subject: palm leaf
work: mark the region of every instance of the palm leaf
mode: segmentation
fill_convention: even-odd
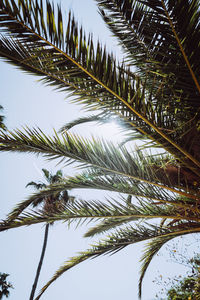
[[[106,124],[113,121],[110,115],[105,115],[101,113],[97,115],[92,115],[84,117],[79,118],[68,123],[63,126],[62,127],[59,131],[60,133],[64,133],[64,132],[69,130],[75,126],[86,123],[92,122],[96,122],[98,124]],[[132,130],[132,127],[131,128]]]
[[[185,216],[178,213],[178,212],[174,207],[174,210],[154,205],[151,203],[145,203],[144,201],[142,205],[129,205],[129,208],[124,202],[120,203],[117,201],[108,201],[104,203],[95,201],[77,201],[64,205],[64,204],[59,208],[55,208],[55,212],[47,212],[42,210],[38,211],[24,212],[19,216],[12,221],[7,220],[0,223],[0,231],[2,231],[18,227],[41,223],[45,222],[64,221],[75,221],[81,224],[80,222],[95,220],[97,221],[104,218],[105,223],[109,219],[113,220],[114,218],[118,221],[120,219],[124,219],[129,221],[134,221],[140,219],[147,219],[160,218],[182,220],[190,220],[198,222],[199,219]]]
[[[161,236],[154,238],[148,243],[144,253],[142,257],[141,258],[142,265],[141,269],[141,273],[139,283],[139,298],[141,298],[142,290],[142,284],[144,276],[149,265],[155,255],[156,255],[163,245],[172,239],[178,236],[179,236],[179,232],[173,232],[175,233],[171,235]],[[183,231],[182,236],[184,233],[184,232]],[[185,233],[185,234],[189,234],[187,233]]]
[[[41,296],[49,286],[65,272],[80,263],[88,259],[92,258],[97,257],[104,254],[111,254],[121,250],[125,247],[132,244],[142,241],[148,240],[153,238],[166,237],[173,237],[178,236],[182,234],[187,234],[196,232],[200,232],[200,228],[192,228],[187,230],[177,231],[166,229],[165,231],[163,228],[161,233],[154,229],[139,225],[135,228],[131,226],[122,229],[124,230],[119,230],[114,234],[108,236],[107,239],[102,240],[97,244],[92,246],[92,248],[86,251],[80,252],[79,256],[73,257],[62,266],[59,269],[43,288],[35,300],[39,300]]]
[[[184,82],[189,80],[192,84],[187,86],[187,90],[190,94],[190,105],[188,102],[188,97],[181,95],[181,102],[186,101],[186,106],[189,104],[191,110],[195,111],[195,107],[199,108],[196,91],[192,88],[195,84],[198,91],[200,91],[198,82],[195,77],[199,77],[196,57],[199,56],[200,48],[197,42],[200,38],[199,13],[199,1],[185,1],[184,4],[180,1],[172,4],[172,1],[166,1],[160,0],[156,1],[126,0],[120,1],[110,0],[104,1],[100,0],[96,0],[100,8],[101,14],[104,20],[110,29],[119,40],[126,50],[129,62],[137,66],[139,70],[148,71],[151,75],[155,74],[167,77],[168,95],[170,85],[172,88],[172,76],[176,79],[175,84],[171,90],[176,91],[183,89],[185,91],[186,87],[183,88]],[[191,105],[191,99],[194,101]]]
[[[50,183],[50,172],[46,169],[43,168],[42,171],[46,180],[46,181]],[[46,187],[44,186],[40,188]]]
[[[33,195],[27,200],[21,203],[9,214],[9,218],[7,220],[0,224],[0,231],[12,228],[44,222],[52,222],[60,220],[67,221],[74,220],[80,223],[79,219],[88,220],[99,220],[103,218],[103,222],[89,230],[85,236],[90,236],[99,233],[105,232],[105,231],[125,223],[139,219],[151,219],[156,218],[177,220],[184,220],[199,223],[199,215],[194,202],[193,204],[182,199],[174,201],[165,200],[161,197],[154,203],[155,199],[139,200],[135,204],[128,203],[128,206],[126,200],[121,203],[117,201],[109,201],[104,203],[95,201],[90,202],[88,201],[73,201],[61,206],[55,207],[55,212],[41,211],[28,213],[24,212],[19,216],[20,213],[29,205],[36,202],[39,199],[43,199],[46,197],[52,196],[61,192],[60,188],[55,191],[55,185],[49,189],[43,190],[39,193]],[[158,205],[164,203],[169,205]],[[138,195],[137,198],[141,198]]]
[[[74,189],[87,189],[91,188],[93,189],[104,190],[121,193],[125,193],[134,196],[136,200],[145,198],[156,203],[160,203],[175,207],[179,209],[188,210],[196,216],[198,215],[198,210],[196,207],[196,202],[191,198],[186,198],[180,197],[180,199],[175,196],[175,195],[157,187],[143,184],[135,182],[130,179],[118,177],[115,175],[114,177],[110,176],[104,176],[103,178],[93,177],[98,173],[96,172],[91,174],[89,171],[80,175],[73,177],[69,177],[64,179],[58,183],[52,184],[47,186],[39,192],[34,194],[27,199],[17,204],[17,206],[9,213],[7,221],[10,221],[14,219],[19,216],[21,212],[25,210],[28,206],[36,204],[41,201],[46,197],[53,197],[64,191]],[[141,203],[144,200],[140,200]]]
[[[67,177],[58,183],[51,184],[42,189],[43,190],[31,196],[27,199],[17,204],[17,206],[10,212],[8,216],[8,220],[12,220],[16,218],[23,211],[29,206],[32,205],[34,206],[41,202],[45,197],[49,197],[57,195],[62,192],[67,190],[76,189],[87,189],[91,188],[104,190],[132,195],[137,199],[144,198],[160,203],[172,205],[177,207],[182,208],[187,210],[188,208],[192,211],[196,212],[196,201],[182,198],[178,199],[170,191],[170,193],[156,186],[147,185],[127,178],[123,178],[120,176],[113,175],[115,176],[107,175],[99,178],[104,172],[95,170],[89,171],[90,170],[74,177]]]
[[[39,5],[37,1],[30,1],[29,6],[25,0],[20,0],[18,5],[12,0],[9,1],[2,1],[0,7],[1,14],[0,25],[3,28],[4,36],[1,40],[1,56],[25,70],[31,72],[44,76],[44,82],[57,86],[66,90],[74,92],[77,96],[77,100],[93,107],[99,106],[109,110],[111,109],[130,119],[133,126],[144,134],[163,145],[167,149],[177,156],[177,159],[182,160],[191,170],[199,175],[199,169],[200,163],[188,151],[188,149],[184,149],[185,143],[179,144],[172,139],[176,138],[166,134],[165,131],[160,129],[160,123],[161,119],[163,128],[166,118],[165,109],[158,109],[155,99],[151,95],[146,88],[146,83],[136,76],[129,75],[129,71],[125,69],[123,65],[119,67],[120,72],[117,71],[117,65],[112,56],[107,54],[98,43],[95,53],[92,40],[88,39],[88,48],[82,29],[78,32],[78,28],[74,19],[69,14],[69,20],[64,41],[61,27],[56,25],[53,6],[47,1],[47,23],[45,26],[42,3]],[[59,25],[62,23],[61,12],[60,8],[58,8]],[[168,121],[173,123],[174,128],[173,118],[169,117]],[[66,40],[66,49],[62,48],[65,43]],[[159,114],[155,118],[155,111]],[[19,33],[16,34],[17,29]]]
[[[66,134],[62,136],[62,140],[55,133],[55,137],[50,137],[44,134],[41,130],[33,129],[34,130],[25,129],[25,132],[19,131],[10,132],[10,134],[5,134],[3,131],[0,135],[0,151],[7,151],[41,153],[50,159],[60,158],[64,159],[66,157],[68,163],[71,162],[79,161],[82,167],[86,167],[90,166],[96,168],[115,174],[127,177],[168,190],[187,197],[187,196],[194,199],[198,199],[198,195],[193,191],[188,189],[187,185],[185,189],[184,185],[176,188],[172,188],[170,180],[166,181],[165,174],[160,177],[159,172],[155,172],[153,167],[157,161],[152,157],[145,157],[142,153],[137,151],[135,155],[131,155],[125,147],[121,147],[119,151],[112,143],[96,141],[92,142],[77,137],[73,135]],[[187,178],[184,178],[184,182],[187,182]],[[161,155],[160,160],[164,160]],[[157,167],[161,170],[160,166]]]

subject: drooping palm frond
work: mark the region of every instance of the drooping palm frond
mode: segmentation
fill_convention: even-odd
[[[27,199],[17,204],[17,205],[9,214],[7,220],[9,222],[16,218],[18,216],[29,206],[40,201],[46,197],[54,197],[62,193],[67,190],[76,189],[93,189],[104,190],[132,195],[136,200],[141,202],[141,206],[145,198],[155,203],[168,205],[171,207],[176,207],[177,209],[181,209],[186,213],[190,212],[192,216],[197,217],[199,212],[198,207],[199,199],[196,195],[195,197],[189,194],[187,198],[183,196],[184,193],[180,191],[176,191],[176,193],[163,189],[158,186],[152,186],[149,184],[136,181],[129,178],[124,178],[120,176],[116,176],[106,175],[99,177],[97,175],[102,175],[101,169],[98,173],[95,169],[95,172],[88,171],[73,177],[67,177],[58,183],[50,185],[43,189],[39,192],[34,194]],[[182,196],[177,198],[176,194],[180,193]]]
[[[82,252],[77,256],[73,257],[69,260],[62,266],[60,268],[43,288],[35,300],[39,300],[42,295],[49,286],[65,272],[80,263],[88,259],[99,256],[105,254],[110,254],[115,253],[121,250],[125,247],[132,244],[142,241],[149,240],[154,238],[159,239],[159,237],[164,240],[164,238],[169,240],[170,239],[183,234],[187,234],[196,232],[200,232],[200,226],[188,229],[182,230],[162,229],[158,233],[157,227],[151,226],[152,227],[137,225],[136,227],[130,226],[126,228],[123,228],[123,230],[119,230],[115,233],[108,236],[107,239],[102,240],[98,243],[92,246],[92,248],[87,251]]]
[[[133,217],[127,218],[123,218],[117,217],[119,218],[114,217],[116,218],[112,218],[108,219],[108,218],[104,220],[99,224],[90,228],[84,235],[84,237],[92,237],[97,235],[98,234],[106,233],[107,231],[112,230],[120,226],[124,225],[128,223],[137,220]]]
[[[182,173],[180,173],[181,178],[177,180],[179,167],[172,166],[172,170],[166,168],[166,171],[161,165],[157,164],[157,158],[149,156],[145,157],[141,152],[136,152],[135,155],[129,153],[129,151],[124,147],[116,148],[114,144],[98,140],[92,142],[74,135],[64,134],[61,139],[56,133],[53,137],[45,135],[40,129],[25,129],[24,132],[18,130],[5,135],[4,131],[0,135],[0,151],[9,151],[35,153],[40,153],[44,155],[49,159],[56,159],[54,158],[65,159],[69,163],[78,161],[82,167],[91,167],[103,170],[107,173],[107,172],[127,177],[166,189],[184,196],[188,196],[194,199],[198,199],[198,177],[187,175],[187,169],[183,169]],[[159,163],[162,161],[166,164],[165,157],[164,159],[161,155]],[[176,182],[173,182],[173,176],[171,177],[171,172],[175,177]],[[178,188],[171,188],[172,183]],[[190,184],[192,188],[190,191]]]
[[[147,86],[145,81],[141,80],[138,76],[131,74],[123,65],[118,68],[117,64],[111,55],[107,54],[105,50],[98,44],[95,50],[91,39],[86,40],[82,29],[78,30],[77,24],[70,14],[66,34],[63,33],[62,16],[60,8],[58,8],[58,18],[55,22],[54,7],[47,1],[47,21],[44,20],[44,10],[42,6],[42,1],[39,5],[36,0],[30,1],[29,6],[25,0],[20,0],[18,4],[11,0],[9,1],[1,1],[0,8],[1,13],[0,28],[2,28],[3,36],[0,41],[1,55],[8,61],[17,65],[24,70],[43,76],[44,82],[55,85],[59,88],[73,92],[78,100],[92,107],[98,107],[110,110],[119,114],[124,118],[128,119],[135,129],[138,130],[161,145],[176,156],[181,161],[188,166],[189,169],[199,175],[200,162],[192,155],[192,151],[183,141],[179,140],[180,132],[173,132],[172,128],[181,127],[181,134],[185,130],[176,123],[177,112],[171,113],[166,113],[166,103],[162,108],[162,95],[154,96]],[[190,126],[191,130],[195,125],[191,122]],[[181,119],[185,118],[186,114],[184,113]],[[166,130],[172,130],[169,135]],[[191,118],[185,120],[189,122]],[[181,114],[182,110],[177,113]]]
[[[11,221],[21,214],[25,209],[31,205],[35,206],[43,201],[46,197],[58,197],[59,194],[63,194],[66,190],[77,189],[89,189],[89,188],[101,190],[105,190],[115,192],[128,194],[133,196],[137,199],[142,199],[146,198],[155,202],[167,204],[175,206],[179,208],[188,209],[195,212],[196,210],[196,200],[190,198],[190,200],[182,197],[179,200],[171,191],[170,193],[156,186],[147,185],[130,179],[124,178],[124,179],[119,176],[113,176],[95,177],[97,172],[91,174],[91,172],[85,172],[81,174],[74,177],[67,177],[58,183],[49,185],[44,189],[39,192],[34,194],[27,199],[23,201],[18,203],[16,206],[8,215],[7,221]],[[68,196],[68,199],[72,198]]]
[[[60,221],[79,222],[77,223],[94,220],[98,221],[102,219],[104,220],[104,225],[108,219],[115,220],[123,219],[128,222],[135,221],[139,219],[161,219],[181,220],[190,221],[194,223],[194,224],[198,224],[200,219],[193,212],[193,218],[190,214],[189,218],[186,214],[184,210],[180,211],[180,209],[170,207],[170,208],[160,205],[156,205],[152,202],[143,201],[142,204],[138,204],[130,205],[127,207],[126,203],[115,201],[97,202],[99,201],[83,201],[79,200],[65,205],[63,204],[61,208],[55,206],[55,211],[49,211],[51,212],[40,210],[38,211],[24,212],[13,220],[9,221],[6,220],[0,223],[0,231],[2,231],[18,227],[45,222]],[[106,225],[103,229],[106,230]],[[115,225],[121,225],[120,223],[118,224]],[[96,233],[98,232],[96,228]],[[99,225],[102,227],[102,224]]]
[[[86,117],[82,117],[77,119],[70,122],[69,122],[63,126],[62,127],[59,131],[60,133],[64,133],[64,132],[69,130],[75,126],[86,123],[92,122],[96,122],[101,124],[105,124],[109,122],[111,122],[110,117],[111,116],[104,116],[104,114],[100,113],[102,114],[95,115],[91,115]]]
[[[59,29],[59,25],[63,27],[61,10],[58,8],[58,29],[55,23],[54,7],[47,1],[47,20],[44,20],[44,12],[41,1],[40,6],[37,1],[30,1],[29,6],[27,5],[26,1],[20,0],[18,6],[12,1],[2,1],[1,6],[2,21],[0,25],[3,29],[3,36],[1,40],[1,55],[11,62],[16,64],[24,70],[45,76],[47,83],[57,85],[58,88],[68,89],[75,92],[82,97],[84,101],[94,100],[95,98],[104,105],[104,98],[108,101],[114,96],[109,94],[120,89],[120,95],[124,94],[124,99],[132,98],[134,94],[128,96],[128,93],[134,93],[134,81],[131,83],[127,76],[121,76],[116,67],[116,63],[112,55],[107,54],[105,48],[103,51],[99,43],[95,51],[91,37],[87,41],[82,29],[78,30],[77,24],[69,13],[67,31],[60,35],[58,31],[63,32]],[[16,37],[15,30],[20,27],[20,33]],[[126,79],[129,84],[133,84],[131,88],[124,84]],[[25,16],[25,25],[21,22]],[[101,87],[101,80],[105,81]],[[29,38],[27,41],[27,32]],[[49,37],[51,42],[47,41]],[[63,47],[66,43],[66,48]]]
[[[139,293],[139,298],[141,298],[142,290],[142,284],[144,276],[153,258],[158,252],[162,247],[163,245],[178,235],[176,233],[175,231],[174,235],[166,235],[153,238],[147,245],[144,253],[142,257],[141,258],[142,267],[141,268],[141,273],[139,283],[139,288],[138,295]],[[180,234],[183,235],[184,233]]]

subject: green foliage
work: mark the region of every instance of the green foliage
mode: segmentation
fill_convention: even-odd
[[[179,265],[184,268],[181,273],[174,276],[171,276],[166,278],[165,274],[157,276],[153,282],[160,286],[161,289],[159,291],[156,295],[156,299],[166,299],[171,300],[175,299],[182,300],[180,299],[187,300],[198,300],[199,298],[200,284],[199,270],[200,265],[199,246],[199,240],[198,235],[192,235],[189,240],[183,237],[169,243],[165,248],[166,251],[164,255],[165,258],[168,257],[167,261],[173,263],[176,270],[176,265]]]
[[[173,287],[167,292],[168,300],[182,300],[195,299],[195,285],[196,281],[195,278],[191,278],[187,277],[180,281],[177,285]]]
[[[199,291],[200,293],[200,274],[199,270],[200,266],[200,260],[199,255],[195,255],[189,262],[192,268],[192,272],[185,277],[176,284],[173,285],[167,292],[168,300],[184,300],[193,299],[198,300],[200,296]]]
[[[63,22],[62,12],[59,5],[56,13],[53,5],[47,0],[46,5],[42,1],[34,0],[0,0],[0,56],[6,61],[29,73],[40,76],[42,82],[74,96],[74,101],[83,104],[89,110],[100,109],[102,114],[72,121],[61,128],[61,135],[55,132],[53,136],[48,136],[40,129],[25,128],[6,133],[2,131],[0,135],[0,151],[5,151],[41,154],[48,159],[58,159],[66,164],[78,164],[84,171],[75,176],[69,176],[57,182],[62,174],[57,172],[55,180],[47,170],[42,171],[51,184],[47,186],[32,182],[28,184],[42,189],[17,205],[5,221],[0,222],[0,231],[16,227],[39,223],[63,220],[69,223],[73,221],[81,224],[86,221],[99,222],[87,231],[86,236],[93,236],[100,233],[108,233],[107,237],[87,250],[70,259],[61,267],[44,287],[37,298],[38,300],[48,286],[68,269],[89,258],[118,251],[131,244],[142,241],[148,241],[142,260],[142,266],[139,287],[139,296],[141,296],[142,280],[151,261],[164,244],[175,237],[200,231],[199,205],[200,201],[200,158],[199,133],[200,105],[199,99],[200,87],[199,81],[200,29],[199,0],[154,0],[96,0],[101,16],[113,34],[117,37],[124,52],[123,63],[117,61],[99,42],[94,46],[92,35],[87,35],[69,11],[66,29]],[[138,138],[144,142],[142,148],[131,148],[95,139],[90,141],[69,133],[68,130],[75,125],[92,121],[104,123],[114,118],[127,134],[126,142],[133,143]],[[46,199],[75,188],[92,188],[122,193],[125,200],[111,198],[108,202],[80,201],[66,204],[59,210],[23,211],[30,205],[37,205],[42,199]],[[142,151],[153,147],[161,150],[162,154],[153,155],[150,151]]]

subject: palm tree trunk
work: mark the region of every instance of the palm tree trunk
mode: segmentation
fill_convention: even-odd
[[[46,249],[48,236],[49,226],[49,224],[46,224],[45,228],[45,232],[43,245],[40,259],[37,270],[34,282],[32,287],[31,294],[29,300],[33,300],[37,285],[41,269],[43,262]]]

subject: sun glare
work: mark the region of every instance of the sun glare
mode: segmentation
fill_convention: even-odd
[[[98,125],[95,129],[95,134],[97,134],[97,136],[102,137],[107,140],[114,141],[119,141],[119,142],[123,139],[124,135],[122,131],[118,125],[113,121],[112,121],[107,124],[99,126]]]

